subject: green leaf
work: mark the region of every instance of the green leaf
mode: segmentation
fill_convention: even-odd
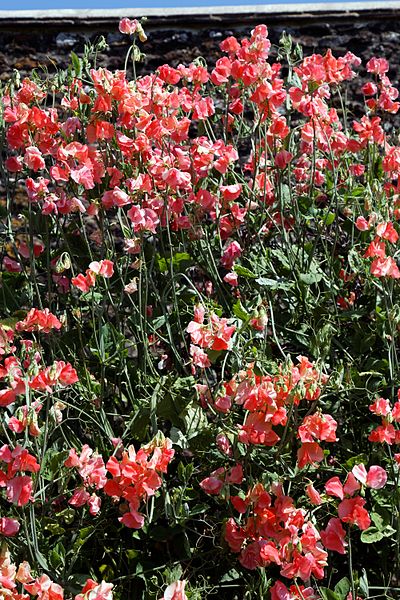
[[[370,594],[369,593],[369,587],[366,569],[364,567],[362,570],[362,575],[359,581],[359,589],[362,594],[365,598],[369,598]]]
[[[172,267],[180,267],[181,263],[193,261],[191,255],[186,252],[178,252],[172,256]],[[169,271],[171,263],[171,258],[167,257],[162,257],[158,254],[157,262],[160,272],[164,273]]]
[[[323,273],[321,272],[311,272],[307,273],[300,273],[299,275],[299,279],[304,283],[307,285],[312,285],[310,284],[318,283],[323,277]]]
[[[255,278],[258,276],[252,272],[252,271],[245,267],[240,265],[235,265],[233,268],[234,272],[235,272],[240,276],[247,278]]]
[[[335,213],[329,212],[325,217],[323,220],[324,225],[328,226],[332,224],[335,219]]]
[[[208,426],[208,422],[203,410],[200,406],[193,402],[184,409],[179,415],[184,424],[186,434],[188,439],[196,435],[204,428]]]
[[[341,599],[342,600],[346,600],[348,594],[351,588],[350,580],[346,577],[344,577],[337,583],[334,589],[335,594],[337,594]]]
[[[260,277],[255,280],[259,285],[263,287],[267,287],[271,290],[288,290],[292,288],[294,283],[282,278],[276,280],[269,278],[264,277]]]
[[[364,530],[361,534],[361,541],[364,543],[370,544],[371,543],[375,543],[383,539],[384,535],[381,531],[379,531],[377,527],[369,527],[368,529]]]
[[[322,587],[320,587],[319,590],[321,594],[323,600],[342,600],[341,596],[340,596],[336,593],[328,588]]]
[[[221,583],[234,581],[239,579],[242,577],[238,571],[236,569],[232,568],[232,569],[223,575],[221,579]]]
[[[346,468],[350,471],[354,466],[362,463],[363,464],[367,464],[368,462],[368,457],[364,454],[359,454],[355,456],[354,456],[347,460],[345,464]]]
[[[246,310],[243,306],[240,300],[238,300],[233,306],[233,312],[236,317],[242,321],[243,321],[247,322],[250,317],[249,313]]]
[[[71,57],[72,63],[75,73],[76,77],[80,78],[82,71],[82,64],[80,58],[73,52],[71,52]]]
[[[46,453],[42,464],[40,473],[43,478],[48,481],[53,481],[64,462],[68,456],[68,451],[57,452],[56,450],[49,448]]]

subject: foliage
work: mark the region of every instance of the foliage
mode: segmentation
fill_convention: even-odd
[[[200,59],[187,66],[162,66],[149,75],[135,76],[145,36],[141,22],[122,19],[119,30],[132,40],[123,71],[109,72],[95,63],[105,41],[85,50],[83,58],[72,53],[69,69],[54,76],[9,80],[1,91],[1,259],[0,398],[3,445],[0,450],[1,595],[8,599],[79,600],[246,598],[345,600],[375,596],[395,598],[400,585],[400,452],[400,375],[398,357],[400,314],[398,247],[400,148],[392,121],[400,106],[385,58],[370,58],[358,93],[353,86],[362,62],[350,53],[337,59],[331,54],[306,56],[283,34],[279,48],[271,48],[266,27],[260,24],[241,42],[232,36],[220,44],[223,56],[210,68]],[[132,60],[134,78],[129,80],[125,71]]]

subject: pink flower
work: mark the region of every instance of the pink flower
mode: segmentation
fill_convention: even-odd
[[[347,476],[345,483],[343,487],[343,490],[346,495],[353,496],[356,491],[360,490],[360,485],[356,479],[353,473],[349,473]]]
[[[48,308],[41,310],[34,308],[32,308],[23,321],[18,321],[15,327],[16,331],[22,331],[31,332],[36,331],[45,333],[49,333],[53,328],[58,330],[63,326],[55,315],[50,312]]]
[[[22,267],[20,263],[12,259],[7,256],[5,256],[3,260],[3,268],[8,272],[12,272],[17,273],[22,271]]]
[[[387,480],[387,472],[382,467],[373,465],[370,468],[367,475],[366,484],[369,487],[373,489],[379,489],[383,488],[386,484]]]
[[[118,187],[114,187],[114,189],[108,191],[103,194],[102,198],[102,202],[103,206],[107,209],[114,207],[120,207],[125,206],[131,202],[129,195]]]
[[[215,471],[208,477],[204,479],[200,482],[200,486],[204,492],[210,495],[219,495],[223,487],[224,483],[224,468],[220,468]]]
[[[275,166],[279,168],[280,169],[284,169],[291,161],[294,155],[286,150],[282,150],[276,154],[275,159]]]
[[[325,490],[328,495],[337,497],[341,499],[345,498],[344,497],[344,493],[342,484],[337,476],[331,478],[326,482],[325,486]]]
[[[128,18],[123,18],[120,20],[119,27],[119,31],[124,34],[129,35],[134,34],[136,31],[138,27],[139,22],[135,19],[131,20]]]
[[[111,278],[114,272],[114,263],[109,260],[101,260],[100,262],[94,261],[89,264],[89,269],[97,275],[101,275],[105,278]]]
[[[220,186],[219,188],[223,196],[224,200],[228,202],[236,200],[240,195],[242,191],[242,184],[234,184],[232,185],[224,186]]]
[[[211,366],[211,363],[206,352],[197,346],[190,344],[190,354],[192,357],[193,364],[201,368],[206,368]]]
[[[319,493],[314,487],[312,483],[310,483],[310,484],[306,486],[306,493],[312,504],[317,505],[323,504],[322,503],[322,499]]]
[[[90,493],[86,492],[84,488],[79,488],[74,491],[73,495],[68,501],[69,504],[75,507],[80,507],[85,505],[88,501],[90,497]]]
[[[324,454],[322,449],[317,442],[305,442],[300,447],[297,454],[298,458],[298,467],[302,468],[308,464],[313,464],[321,462],[324,458]]]
[[[387,416],[390,412],[391,408],[389,400],[382,398],[378,398],[374,403],[369,406],[369,410],[378,416]]]
[[[232,448],[230,442],[228,438],[225,434],[221,433],[219,433],[216,437],[216,442],[219,449],[222,453],[228,456],[232,456]]]
[[[341,524],[340,518],[331,518],[328,523],[326,529],[320,531],[321,539],[324,545],[328,550],[332,550],[337,552],[341,554],[345,554],[345,547],[347,544],[345,541],[345,531]]]
[[[75,600],[113,600],[113,594],[112,592],[113,584],[103,581],[99,584],[92,579],[88,579],[81,593],[75,596]]]
[[[231,468],[228,472],[228,473],[226,477],[226,481],[227,483],[240,485],[242,483],[243,479],[243,469],[241,465],[237,464]]]
[[[45,168],[45,162],[41,153],[39,149],[35,147],[31,146],[26,149],[24,157],[24,162],[28,168],[34,171],[38,171]]]
[[[87,293],[91,287],[95,286],[95,275],[89,268],[86,272],[86,275],[81,274],[71,279],[71,284],[77,288],[84,293]]]
[[[0,534],[6,537],[10,537],[15,536],[18,532],[20,528],[19,522],[14,519],[6,517],[2,517],[0,520]]]
[[[238,285],[238,278],[237,274],[233,272],[229,272],[224,276],[223,280],[227,283],[233,287],[239,286]]]
[[[371,274],[377,277],[387,277],[395,279],[400,278],[400,272],[398,268],[396,263],[393,258],[389,256],[390,257],[384,258],[375,258],[371,265]]]
[[[355,465],[352,470],[353,475],[364,485],[373,489],[380,489],[384,487],[387,481],[387,475],[386,470],[379,466],[371,466],[368,472],[363,464]]]
[[[367,480],[367,472],[364,464],[358,464],[360,465],[355,465],[352,470],[352,474],[363,484],[365,485]]]
[[[25,583],[24,586],[25,590],[31,595],[38,596],[38,600],[64,600],[64,594],[63,590],[61,586],[51,581],[47,575],[42,575],[41,577],[36,579],[31,583]]]
[[[89,512],[92,516],[96,516],[100,511],[101,507],[101,501],[100,497],[93,493],[87,501],[87,505],[89,506]]]
[[[368,222],[363,216],[359,216],[356,220],[355,224],[356,228],[360,231],[367,231],[369,228],[370,227]]]
[[[241,256],[242,252],[242,248],[238,242],[234,241],[229,244],[225,249],[223,255],[221,259],[221,263],[227,270],[231,269],[236,259]]]
[[[169,585],[166,589],[164,593],[163,600],[187,600],[187,597],[185,593],[186,580],[178,580]]]
[[[18,506],[23,506],[27,504],[31,498],[33,483],[31,477],[27,475],[20,475],[22,476],[17,476],[9,480],[6,485],[7,500]]]
[[[364,507],[366,501],[359,496],[343,500],[338,507],[338,517],[344,522],[357,525],[362,530],[367,529],[370,525],[371,520],[367,511]]]

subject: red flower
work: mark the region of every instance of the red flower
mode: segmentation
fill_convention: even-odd
[[[345,547],[348,545],[345,541],[345,531],[341,524],[340,518],[331,518],[328,523],[326,529],[320,531],[321,539],[324,545],[328,550],[332,550],[342,554],[346,553]]]
[[[357,525],[362,530],[367,529],[370,525],[371,521],[368,513],[364,506],[366,501],[359,496],[343,500],[338,507],[338,514],[340,519],[344,522]]]
[[[53,329],[60,329],[62,325],[55,315],[50,312],[48,308],[41,310],[34,308],[32,308],[23,321],[17,322],[15,328],[18,331],[24,331],[29,332],[36,331],[45,333],[49,333]]]

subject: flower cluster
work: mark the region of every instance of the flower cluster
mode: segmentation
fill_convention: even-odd
[[[64,600],[64,589],[58,584],[52,581],[48,575],[44,574],[38,577],[32,575],[29,563],[25,561],[17,566],[12,562],[9,550],[3,546],[0,555],[0,592],[5,599],[10,600],[29,600],[34,597],[38,600]],[[89,578],[83,588],[81,593],[75,596],[75,600],[113,600],[112,584],[109,584],[103,581],[99,584]]]

